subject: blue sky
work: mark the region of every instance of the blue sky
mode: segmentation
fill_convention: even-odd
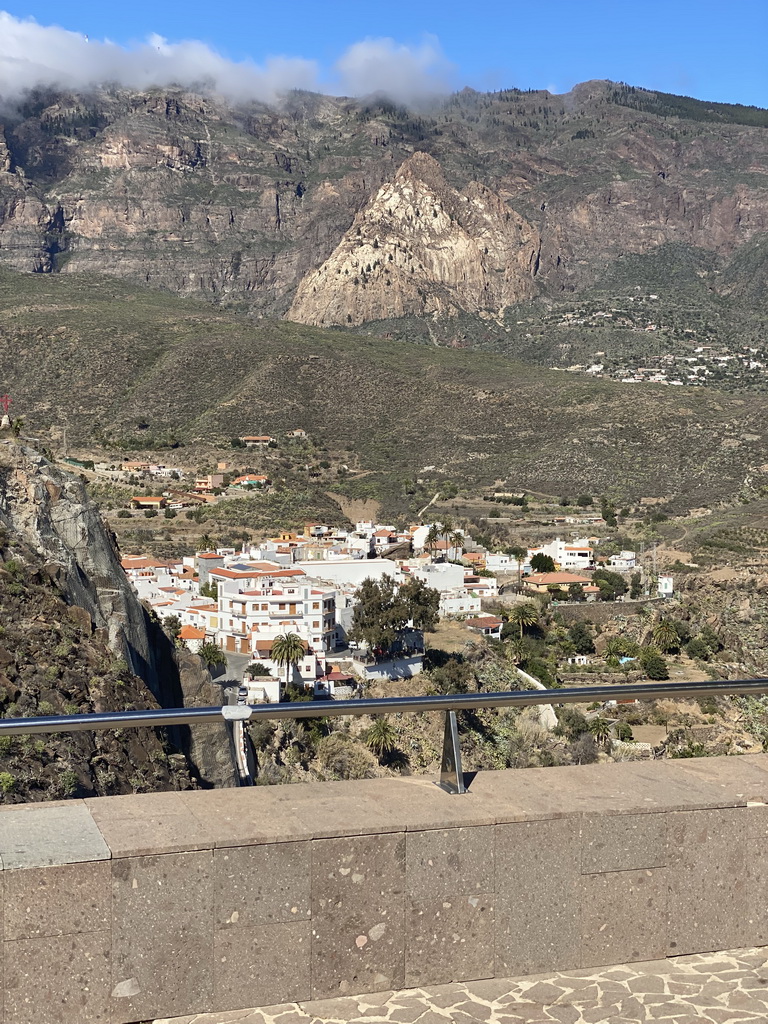
[[[645,0],[642,4],[605,3],[598,0],[550,0],[545,4],[456,3],[432,0],[392,1],[372,6],[356,0],[295,0],[291,3],[233,1],[212,6],[169,0],[162,4],[145,0],[109,4],[72,0],[65,3],[0,0],[0,9],[19,19],[33,18],[41,26],[53,25],[132,48],[155,33],[170,43],[198,39],[231,61],[252,60],[260,65],[273,56],[301,57],[317,63],[317,81],[332,91],[367,81],[358,64],[367,59],[368,50],[355,51],[358,77],[339,76],[337,62],[356,42],[386,37],[419,54],[431,74],[452,87],[499,88],[508,86],[547,88],[561,92],[589,78],[607,78],[708,99],[768,106],[768,0],[732,0],[728,3]],[[0,63],[5,55],[0,24]]]

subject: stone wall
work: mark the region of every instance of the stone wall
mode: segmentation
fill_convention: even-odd
[[[768,867],[764,855],[768,826],[768,755],[670,762],[630,763],[479,773],[466,796],[448,796],[423,778],[141,795],[0,808],[0,921],[0,1020],[5,1024],[111,1024],[348,994],[635,961],[768,943]]]

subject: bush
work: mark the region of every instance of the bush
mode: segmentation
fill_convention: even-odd
[[[336,732],[320,740],[317,746],[317,758],[322,768],[328,773],[340,780],[370,778],[375,775],[376,761],[372,754],[364,747],[343,733]]]
[[[593,737],[589,733],[584,733],[577,738],[570,746],[570,751],[575,763],[580,764],[591,764],[598,761],[599,753],[597,745]]]
[[[430,674],[430,678],[437,692],[443,694],[454,694],[467,693],[471,682],[473,682],[473,674],[469,665],[455,658],[451,658],[441,667],[433,669]]]
[[[144,515],[146,519],[154,518],[158,516],[158,511],[155,509],[144,509]]]
[[[590,629],[584,622],[577,621],[568,629],[568,635],[576,654],[583,655],[594,653],[595,648]]]
[[[701,660],[705,661],[709,660],[711,653],[710,649],[701,637],[695,637],[689,641],[685,647],[685,652],[690,659],[695,660]]]
[[[122,519],[126,518],[130,518],[131,514],[129,510],[122,508],[117,513],[117,517]]]
[[[647,652],[641,656],[640,662],[648,678],[652,680],[665,680],[669,678],[669,673],[666,661],[661,655],[655,652]]]
[[[633,741],[634,738],[632,729],[630,725],[627,721],[619,721],[616,725],[615,730],[616,736],[618,740],[625,742]]]
[[[4,794],[10,793],[15,789],[16,783],[15,777],[10,772],[0,772],[0,791]]]
[[[571,740],[575,740],[579,736],[588,732],[588,723],[586,718],[581,711],[571,705],[566,705],[556,710],[558,721],[558,725],[555,732],[566,737]]]

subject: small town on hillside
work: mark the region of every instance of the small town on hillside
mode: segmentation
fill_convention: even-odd
[[[598,535],[565,541],[557,537],[547,544],[514,553],[493,553],[476,544],[466,532],[435,521],[399,531],[391,525],[362,520],[348,530],[310,521],[301,532],[284,531],[257,544],[203,551],[177,560],[128,555],[121,562],[140,599],[150,606],[191,652],[217,647],[232,665],[241,665],[242,683],[249,703],[281,701],[288,685],[309,691],[316,697],[346,698],[361,694],[364,683],[373,680],[410,678],[422,672],[424,645],[418,623],[408,623],[393,643],[380,647],[361,641],[355,612],[362,592],[371,585],[403,587],[416,580],[430,594],[441,620],[461,624],[470,635],[501,639],[510,611],[540,597],[555,605],[669,597],[673,592],[672,576],[640,573],[636,552],[627,550],[600,558]],[[289,661],[282,650],[288,635],[297,647]],[[573,652],[569,662],[584,665],[593,659]]]

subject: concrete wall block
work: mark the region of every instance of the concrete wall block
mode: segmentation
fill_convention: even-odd
[[[10,1024],[102,1024],[109,1019],[111,979],[110,958],[110,931],[106,930],[84,934],[71,934],[5,941],[5,1020]]]
[[[341,995],[403,988],[405,983],[405,898],[403,893],[383,895],[363,892],[313,900],[312,920],[311,977],[312,999],[327,998]]]
[[[430,831],[408,832],[406,836],[406,892],[417,898],[452,896],[462,894],[491,893],[495,891],[495,838],[493,826],[480,826],[469,828],[462,827]]]
[[[749,808],[723,808],[722,809],[673,812],[668,816],[669,870],[669,955],[742,947],[754,944],[755,927],[748,914],[747,855]]]
[[[573,895],[581,903],[581,945],[583,966],[596,966],[662,959],[668,951],[668,883],[667,868],[625,870],[583,876],[580,893]]]
[[[581,869],[583,874],[612,872],[661,867],[667,865],[667,816],[662,813],[610,815],[584,815],[581,820]]]
[[[361,896],[372,898],[385,895],[402,894],[405,890],[406,837],[405,832],[382,835],[371,835],[317,840],[312,842],[312,889],[313,917],[315,906],[324,901]]]
[[[0,808],[0,861],[4,869],[31,868],[110,859],[111,853],[84,802],[79,800],[68,802],[53,802],[46,804],[21,804]]]
[[[214,990],[213,1005],[217,1012],[305,1000],[311,996],[310,957],[312,925],[308,920],[243,928],[216,929],[214,941]]]
[[[131,794],[107,798],[88,798],[85,803],[110,849],[113,858],[148,856],[211,849],[214,843],[210,830],[192,814],[181,793],[165,792],[161,793]]]
[[[768,806],[750,806],[744,810],[747,832],[746,850],[747,880],[745,897],[746,913],[744,924],[745,934],[752,937],[743,944],[759,946],[768,944],[768,864],[766,860],[766,850],[768,850]]]
[[[311,843],[307,841],[215,850],[213,859],[214,883],[215,925],[218,929],[241,931],[278,923],[291,923],[309,919],[311,911]]]
[[[405,832],[312,841],[312,883],[311,906],[312,928],[311,969],[312,998],[323,998],[356,992],[377,991],[401,987],[404,983],[405,919],[405,837]]]
[[[112,1022],[119,1023],[213,1010],[213,948],[214,944],[213,897],[213,855],[210,850],[192,853],[121,859],[112,862],[113,904]]]
[[[579,818],[573,817],[500,825],[496,827],[495,861],[496,865],[496,976],[503,977],[581,966],[579,943],[581,932],[579,909],[573,895],[580,890],[581,872]]]
[[[4,942],[0,940],[0,1024],[5,1020],[4,1014],[5,972],[5,961]],[[2,861],[0,858],[0,936],[4,935],[4,894],[5,888],[4,877],[4,873],[2,869]]]
[[[493,894],[468,895],[456,893],[438,898],[406,898],[405,987],[443,984],[454,981],[463,981],[492,978],[494,973],[495,925]]]
[[[97,862],[86,862],[53,867],[24,869],[4,872],[6,907],[2,934],[5,940],[31,939],[39,937],[89,933],[111,929],[112,914],[111,864],[107,861]]]

